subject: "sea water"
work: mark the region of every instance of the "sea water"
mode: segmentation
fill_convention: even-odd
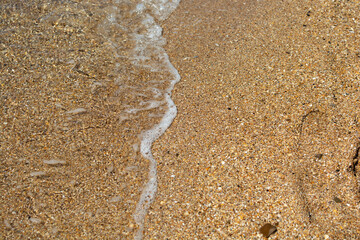
[[[146,116],[150,118],[155,116],[160,120],[140,134],[140,151],[142,156],[149,161],[149,166],[148,179],[145,184],[133,215],[135,221],[139,227],[135,235],[134,239],[141,239],[143,234],[144,222],[147,212],[154,199],[155,194],[157,190],[157,164],[151,152],[151,148],[154,141],[162,135],[171,124],[176,115],[177,110],[171,98],[171,92],[175,84],[180,80],[180,76],[169,60],[169,58],[163,47],[167,43],[162,34],[162,29],[159,25],[159,22],[165,20],[178,5],[180,0],[140,0],[136,1],[116,0],[111,7],[107,7],[107,16],[103,23],[99,26],[99,33],[103,35],[113,48],[113,54],[115,54],[116,58],[129,60],[135,69],[144,71],[154,78],[147,78],[145,83],[134,79],[129,81],[129,76],[124,76],[120,70],[123,66],[117,65],[115,71],[120,73],[115,77],[119,86],[119,92],[126,92],[135,96],[134,100],[126,105],[124,116],[133,115],[152,109],[160,109]],[[132,44],[128,49],[120,46],[125,37],[116,35],[117,30],[120,32],[125,32]]]
[[[43,108],[54,106],[60,111],[66,111],[56,119],[51,121],[55,127],[66,133],[73,125],[81,122],[80,116],[95,116],[90,95],[89,102],[80,102],[67,100],[70,95],[75,99],[81,90],[70,92],[78,87],[77,83],[78,79],[84,79],[93,85],[87,86],[95,91],[111,81],[115,93],[112,98],[108,97],[106,101],[112,100],[121,111],[116,111],[117,125],[127,122],[138,141],[132,142],[134,152],[139,152],[148,162],[147,177],[140,178],[145,180],[138,191],[126,189],[123,174],[114,179],[122,184],[119,188],[129,192],[128,196],[139,194],[136,204],[122,196],[111,196],[108,201],[103,199],[109,196],[94,187],[101,189],[105,176],[91,171],[100,169],[91,165],[104,166],[107,160],[116,163],[116,159],[100,159],[105,163],[97,163],[93,160],[82,162],[75,157],[76,153],[69,151],[67,146],[76,146],[81,133],[74,133],[72,140],[65,134],[57,137],[66,139],[65,143],[58,147],[58,156],[61,162],[69,162],[69,166],[52,169],[55,177],[65,175],[68,179],[61,179],[66,183],[72,179],[91,179],[94,183],[93,192],[89,191],[84,196],[70,195],[74,198],[83,198],[94,208],[98,207],[99,213],[103,204],[116,202],[121,200],[135,205],[132,216],[137,226],[134,239],[142,239],[145,219],[149,208],[154,199],[157,189],[157,164],[151,152],[152,145],[166,130],[171,124],[176,115],[176,107],[171,98],[171,91],[181,77],[171,63],[164,49],[166,42],[160,25],[176,8],[181,0],[92,0],[78,1],[66,0],[54,1],[50,0],[18,1],[5,0],[0,4],[1,16],[9,22],[14,21],[13,25],[7,25],[1,30],[8,48],[19,54],[24,52],[40,63],[36,65],[32,71],[26,71],[30,79],[42,79],[38,84],[48,84],[48,88],[40,89],[39,98],[43,95],[51,96],[52,92],[56,92],[55,104],[48,100]],[[34,155],[24,144],[24,151],[31,166],[36,166],[37,162],[48,164],[53,161],[39,157],[40,149],[34,150]],[[66,218],[66,225],[72,226],[75,216],[81,218],[81,209],[73,213],[68,209],[70,205],[64,205],[59,208],[55,205],[48,208],[55,214],[59,209],[65,215],[73,214],[71,219]],[[103,51],[105,62],[101,63],[99,56],[94,53],[90,43],[93,39]],[[25,31],[21,24],[21,16],[26,17],[36,31]],[[40,163],[38,170],[30,173],[31,178],[46,174],[44,166]],[[87,147],[97,153],[105,152],[106,146],[96,151],[98,146],[91,146],[92,140],[96,143],[95,139],[89,139]],[[52,193],[49,189],[44,189],[45,195],[39,195],[45,202]],[[29,182],[29,191],[39,187],[37,181]],[[26,40],[17,45],[13,43],[14,35]],[[42,65],[54,67],[50,72],[43,72]],[[125,166],[124,170],[136,169],[136,164]],[[114,143],[101,140],[100,143],[111,147]],[[49,38],[38,46],[43,34]],[[31,230],[22,227],[24,234],[31,234]],[[113,165],[106,170],[108,174],[114,172]],[[18,66],[10,58],[8,66]],[[38,182],[49,181],[57,182],[50,177]],[[62,189],[61,185],[52,184],[54,189]],[[20,168],[9,160],[15,170]],[[50,155],[49,151],[44,148],[44,155]],[[110,221],[114,226],[118,224],[115,219]],[[58,139],[50,130],[49,136]],[[75,175],[79,171],[86,177]],[[16,82],[8,74],[9,81]],[[58,91],[64,85],[65,92]],[[75,109],[67,109],[73,103]],[[21,95],[19,99],[24,99],[28,96]],[[37,116],[31,115],[29,122]],[[23,148],[17,147],[17,151],[21,152]],[[35,70],[40,73],[33,74]],[[112,70],[107,70],[111,66]]]

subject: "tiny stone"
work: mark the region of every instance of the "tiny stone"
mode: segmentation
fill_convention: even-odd
[[[68,114],[75,114],[73,115],[78,114],[79,114],[87,112],[87,110],[83,108],[79,108],[66,112]]]
[[[84,215],[89,218],[90,218],[94,216],[92,212],[90,211],[87,212],[86,211]]]
[[[320,159],[323,157],[323,154],[317,154],[316,153],[315,158]]]
[[[107,173],[109,174],[114,173],[114,166],[113,165],[109,165],[111,166],[107,167]]]
[[[12,227],[8,220],[6,220],[5,218],[4,223],[6,227],[6,228],[11,229],[12,229]]]
[[[96,89],[98,89],[103,86],[103,84],[99,82],[94,82],[91,87],[91,92],[94,93],[98,90]]]
[[[122,199],[121,198],[120,196],[116,196],[112,198],[108,201],[114,203],[114,202],[118,202]]]
[[[271,235],[277,231],[277,228],[274,226],[268,223],[267,223],[261,227],[259,231],[260,231],[261,234],[263,234],[263,236],[267,238]]]
[[[333,200],[337,203],[341,203],[343,201],[337,197],[334,197]]]
[[[56,103],[55,106],[62,109],[66,109],[65,108],[63,105]]]
[[[29,162],[29,160],[25,158],[20,158],[17,160],[21,162],[26,161],[24,162],[28,164]]]
[[[102,208],[100,208],[96,210],[95,215],[95,216],[99,217],[100,216],[104,213],[104,209]]]
[[[52,235],[53,234],[57,234],[59,231],[60,230],[56,227],[53,227],[51,230]]]
[[[41,223],[41,219],[37,218],[30,218],[29,220],[33,223],[37,224]]]
[[[36,172],[32,172],[31,171],[30,176],[34,177],[38,177],[46,175],[46,172],[40,171]]]
[[[51,165],[61,165],[66,164],[66,161],[52,159],[50,160],[46,160],[42,161],[46,164]]]

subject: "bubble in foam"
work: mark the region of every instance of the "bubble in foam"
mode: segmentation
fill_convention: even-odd
[[[142,13],[146,8],[144,4],[142,3],[141,3],[137,5],[135,11],[138,13]]]
[[[143,0],[144,4],[149,8],[156,17],[157,18],[162,21],[163,20],[164,20],[175,10],[178,5],[180,1],[181,0]]]

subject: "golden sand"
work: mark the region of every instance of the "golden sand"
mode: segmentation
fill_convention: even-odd
[[[165,23],[165,36],[168,40],[167,50],[171,60],[182,76],[181,82],[177,84],[173,94],[179,113],[172,126],[153,148],[159,163],[159,188],[157,198],[147,220],[145,239],[261,239],[260,228],[267,223],[277,226],[277,232],[269,237],[274,239],[358,239],[360,235],[359,187],[358,166],[352,167],[356,161],[359,144],[359,38],[359,4],[351,2],[307,1],[182,1],[178,9]]]
[[[168,42],[166,48],[172,62],[183,78],[173,91],[173,98],[178,108],[178,114],[173,124],[152,148],[158,163],[159,190],[146,219],[144,239],[263,239],[260,228],[268,223],[278,228],[269,239],[360,239],[360,228],[358,152],[360,140],[359,104],[360,4],[355,1],[316,1],[182,0],[175,12],[163,23],[164,35]],[[80,8],[75,1],[59,6],[35,1],[31,4],[11,0],[2,2],[1,20],[0,65],[0,106],[0,153],[1,165],[0,198],[1,210],[0,239],[40,238],[69,239],[132,239],[136,225],[131,218],[146,178],[148,163],[135,153],[138,132],[151,125],[119,118],[125,96],[116,94],[112,70],[115,63],[110,47],[98,37],[96,27],[104,17],[98,9],[106,9],[106,4],[94,2]],[[46,18],[49,9],[67,13]],[[31,9],[26,13],[20,13],[23,8]]]
[[[65,239],[112,239],[128,237],[136,227],[133,222],[132,216],[142,187],[147,177],[148,163],[137,156],[133,149],[138,141],[137,136],[146,125],[139,126],[138,120],[134,119],[130,122],[120,114],[124,109],[123,102],[127,96],[118,94],[113,71],[116,61],[111,47],[98,33],[98,26],[104,18],[106,4],[95,1],[86,4],[74,2],[34,1],[3,1],[1,13],[1,98],[0,133],[1,183],[0,196],[1,212],[0,239],[44,238]]]

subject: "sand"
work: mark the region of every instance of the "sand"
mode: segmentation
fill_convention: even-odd
[[[360,228],[358,152],[360,145],[359,43],[360,4],[356,2],[318,1],[228,1],[183,0],[173,14],[162,24],[168,44],[166,48],[172,62],[182,78],[173,91],[173,97],[179,113],[172,125],[152,148],[158,163],[159,190],[146,220],[144,239],[263,239],[259,229],[268,222],[278,228],[269,239],[360,239]],[[148,163],[135,153],[138,132],[151,124],[120,118],[122,96],[117,95],[112,70],[116,60],[108,53],[112,49],[96,36],[96,26],[105,17],[95,9],[107,7],[94,1],[84,10],[74,2],[69,2],[60,12],[71,10],[65,17],[70,26],[63,25],[57,16],[40,21],[55,4],[44,5],[39,0],[32,4],[9,1],[2,13],[1,68],[1,148],[1,213],[0,237],[6,239],[32,238],[101,239],[131,239],[136,228],[132,215],[146,176]],[[32,12],[21,14],[19,9],[33,7]]]
[[[262,239],[259,229],[267,222],[277,226],[277,232],[270,239],[360,239],[359,187],[358,166],[354,166],[359,145],[359,40],[355,37],[359,32],[359,3],[312,1],[182,1],[178,9],[164,24],[165,36],[168,40],[167,51],[175,67],[179,70],[182,80],[176,86],[173,95],[179,113],[169,130],[154,146],[155,155],[159,162],[159,188],[156,200],[147,219],[145,239]]]
[[[2,28],[0,61],[1,65],[1,130],[0,139],[1,179],[0,198],[1,210],[0,239],[33,239],[37,238],[72,239],[121,239],[129,237],[136,228],[132,217],[141,189],[147,177],[148,163],[140,158],[136,152],[139,131],[149,128],[150,123],[139,126],[139,119],[127,119],[123,113],[127,95],[117,93],[118,87],[115,81],[114,65],[118,62],[114,57],[112,48],[98,33],[98,26],[103,22],[107,7],[112,3],[101,3],[88,1],[87,4],[67,1],[60,4],[54,1],[10,1],[2,2],[1,19]]]

